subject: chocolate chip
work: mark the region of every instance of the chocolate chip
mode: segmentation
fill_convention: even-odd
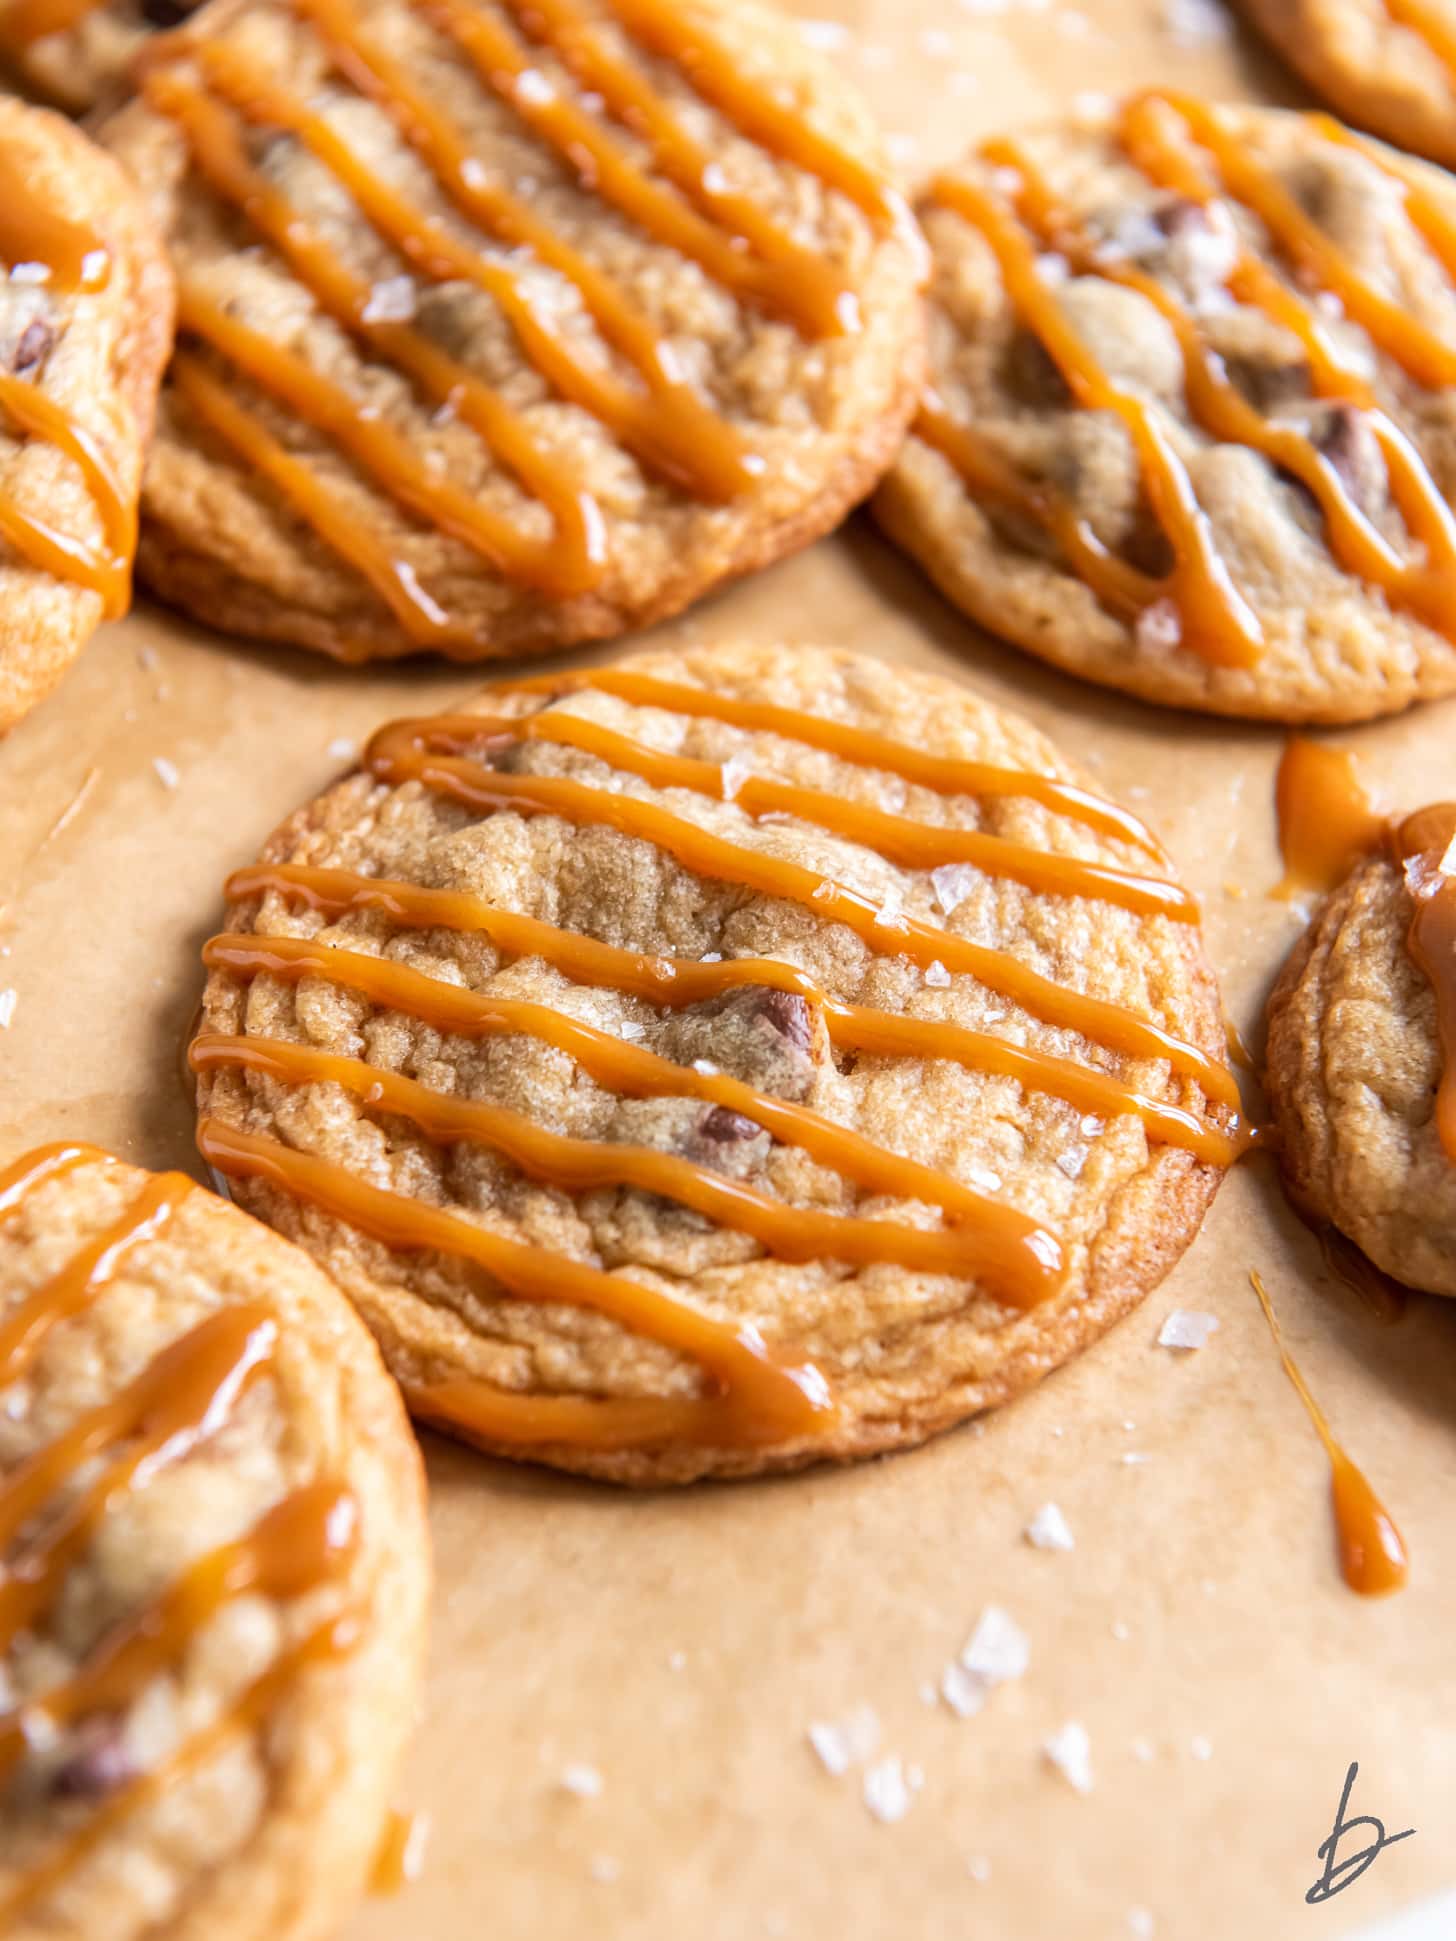
[[[1228,353],[1221,359],[1228,379],[1250,404],[1262,413],[1269,414],[1297,399],[1309,398],[1311,389],[1311,374],[1308,362],[1264,357],[1243,353]]]
[[[83,1722],[76,1732],[76,1747],[56,1771],[52,1780],[52,1792],[59,1797],[93,1800],[115,1792],[137,1777],[137,1769],[125,1745],[119,1721],[107,1718],[92,1718]]]
[[[807,1000],[798,993],[769,988],[763,994],[759,1012],[760,1019],[798,1051],[808,1052],[812,1044],[813,1032],[812,1014]]]
[[[1172,573],[1175,562],[1174,549],[1167,535],[1146,506],[1139,506],[1131,527],[1121,542],[1118,549],[1122,557],[1137,570],[1158,581]]]
[[[1035,333],[1027,329],[1018,329],[1013,335],[1004,353],[1003,378],[1006,387],[1014,399],[1028,406],[1045,409],[1065,407],[1071,403],[1072,394],[1058,366]]]
[[[141,0],[141,13],[149,25],[161,29],[168,29],[178,26],[188,18],[195,9],[200,0]]]
[[[1376,509],[1385,499],[1388,483],[1384,454],[1366,415],[1350,405],[1331,405],[1313,429],[1313,439],[1317,448],[1333,467],[1350,495],[1367,514]]]
[[[21,334],[11,358],[11,368],[15,375],[22,375],[43,363],[49,355],[55,341],[55,334],[50,324],[41,318],[33,318]]]
[[[762,1129],[752,1120],[730,1108],[715,1106],[706,1112],[699,1122],[697,1130],[700,1137],[713,1143],[726,1144],[756,1138]]]

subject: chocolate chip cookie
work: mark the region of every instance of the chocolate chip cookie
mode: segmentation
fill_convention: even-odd
[[[72,114],[81,115],[128,92],[135,63],[153,43],[158,30],[174,30],[189,18],[199,0],[10,0],[0,18],[0,60],[27,89]]]

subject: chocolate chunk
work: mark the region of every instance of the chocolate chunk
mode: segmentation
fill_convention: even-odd
[[[763,992],[759,1013],[760,1019],[795,1049],[807,1053],[811,1047],[813,1035],[813,1021],[808,1001],[798,993],[776,989],[768,989]]]
[[[700,1138],[716,1144],[734,1143],[759,1136],[761,1129],[754,1121],[729,1108],[716,1106],[709,1109],[698,1123],[697,1132]]]
[[[1164,579],[1172,572],[1175,562],[1174,549],[1164,530],[1155,519],[1150,508],[1140,504],[1130,528],[1118,548],[1122,557],[1137,570],[1156,580]]]
[[[96,1717],[84,1721],[75,1733],[76,1747],[53,1775],[52,1790],[57,1797],[93,1800],[117,1791],[137,1777],[137,1769],[125,1745],[120,1722],[113,1718]]]
[[[1247,353],[1232,353],[1223,355],[1222,362],[1228,379],[1250,404],[1266,415],[1298,399],[1309,397],[1311,392],[1311,373],[1308,363],[1301,359],[1262,358]]]
[[[200,0],[141,0],[141,13],[148,24],[159,29],[170,29],[183,23],[195,9]]]
[[[54,346],[55,334],[50,324],[38,316],[28,323],[19,338],[11,358],[11,368],[15,375],[22,375],[44,363]]]
[[[1389,486],[1383,451],[1365,413],[1349,405],[1331,405],[1312,429],[1314,444],[1336,471],[1349,494],[1366,513],[1374,512],[1384,501]]]
[[[1058,366],[1035,333],[1027,329],[1017,329],[1007,346],[1003,363],[1003,378],[1006,388],[1017,401],[1029,406],[1043,409],[1065,407],[1072,402],[1072,394]]]

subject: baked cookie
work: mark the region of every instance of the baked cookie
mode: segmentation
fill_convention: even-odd
[[[7,1553],[0,1605],[0,1929],[12,1941],[134,1941],[164,1933],[178,1941],[317,1941],[335,1931],[378,1851],[394,1770],[419,1688],[429,1570],[420,1460],[397,1396],[357,1318],[309,1259],[182,1175],[153,1175],[68,1143],[31,1153],[0,1173],[0,1539]]]
[[[10,0],[0,18],[0,59],[22,85],[72,114],[82,114],[129,90],[133,65],[159,29],[175,29],[189,17],[200,0]]]
[[[227,934],[212,939],[201,1033],[194,1041],[203,1151],[245,1205],[309,1248],[361,1308],[416,1413],[489,1449],[637,1484],[783,1468],[907,1445],[1028,1387],[1138,1303],[1187,1246],[1240,1139],[1215,987],[1201,952],[1195,907],[1136,818],[1088,793],[1040,734],[945,680],[822,649],[767,647],[666,654],[487,691],[469,711],[383,729],[358,772],[296,815],[228,886]]]
[[[900,442],[923,378],[923,241],[882,173],[879,143],[864,113],[788,22],[744,0],[256,0],[207,12],[102,136],[151,189],[180,273],[183,349],[173,368],[147,487],[143,571],[158,595],[224,627],[357,659],[433,650],[469,660],[540,651],[650,621],[818,536],[867,493]]]
[[[1456,13],[1442,0],[1237,0],[1242,11],[1316,93],[1327,99],[1342,116],[1391,142],[1448,166],[1456,165]]]
[[[1399,1281],[1437,1294],[1456,1295],[1456,804],[1414,814],[1394,829],[1385,848],[1363,860],[1321,904],[1270,998],[1267,1081],[1290,1192],[1300,1206],[1347,1234],[1377,1266]]]
[[[1456,251],[1456,184],[1323,119],[1152,93],[1134,98],[1112,121],[992,142],[933,188],[922,212],[935,260],[930,389],[914,432],[874,502],[882,523],[957,604],[987,627],[1066,670],[1154,701],[1226,714],[1305,722],[1360,720],[1456,689]]]
[[[143,456],[171,338],[173,291],[162,245],[138,197],[115,162],[56,114],[0,97],[0,260],[9,272],[0,281],[0,733],[54,686],[103,616],[126,610],[136,539],[136,507]]]

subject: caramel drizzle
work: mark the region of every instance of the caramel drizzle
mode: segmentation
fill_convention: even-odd
[[[1053,196],[1018,143],[986,144],[984,161],[1015,173],[1017,222],[991,194],[955,179],[937,184],[936,197],[979,228],[993,248],[1018,317],[1037,334],[1083,408],[1117,410],[1133,435],[1151,508],[1169,541],[1176,565],[1168,579],[1157,581],[1111,555],[1059,493],[1023,480],[973,428],[962,425],[933,397],[923,409],[919,432],[959,471],[970,493],[1002,505],[1051,534],[1068,562],[1113,613],[1130,622],[1157,599],[1173,600],[1185,642],[1216,665],[1249,665],[1259,652],[1258,623],[1227,575],[1184,468],[1150,415],[1154,408],[1111,384],[1060,311],[1054,292],[1038,275],[1034,243],[1062,253],[1079,274],[1094,274],[1134,290],[1167,320],[1181,348],[1189,413],[1212,437],[1253,449],[1304,483],[1321,509],[1332,554],[1340,566],[1446,637],[1456,641],[1456,520],[1414,445],[1383,412],[1367,379],[1342,360],[1312,306],[1240,245],[1224,284],[1236,301],[1258,308],[1301,341],[1318,396],[1341,400],[1362,412],[1384,456],[1392,497],[1419,551],[1405,559],[1355,503],[1333,463],[1296,427],[1269,421],[1241,395],[1202,336],[1195,316],[1146,271],[1100,258],[1091,240]],[[1207,208],[1230,194],[1252,212],[1299,270],[1335,293],[1381,349],[1433,389],[1456,382],[1456,353],[1357,273],[1270,170],[1253,160],[1214,110],[1181,95],[1158,93],[1135,98],[1124,111],[1119,137],[1130,159],[1151,181]],[[1409,218],[1448,271],[1456,271],[1456,232],[1432,200],[1358,138],[1324,116],[1309,121],[1328,140],[1354,146],[1402,190]],[[1166,130],[1172,118],[1214,169],[1213,178]]]
[[[0,372],[0,411],[19,435],[55,445],[79,470],[95,503],[104,536],[101,548],[54,528],[0,495],[0,535],[28,565],[100,595],[105,613],[114,617],[126,611],[136,535],[135,497],[125,492],[105,451],[89,431],[26,378]],[[92,294],[106,287],[110,274],[110,256],[94,232],[41,206],[33,186],[11,157],[0,156],[0,259],[12,272],[19,266],[44,270],[46,287],[58,294]]]
[[[1330,891],[1362,857],[1386,848],[1395,867],[1402,870],[1415,907],[1406,941],[1410,956],[1430,984],[1435,997],[1442,1066],[1434,1118],[1444,1152],[1456,1163],[1456,804],[1435,805],[1394,823],[1376,810],[1351,754],[1290,736],[1275,780],[1279,833],[1286,874],[1275,895],[1289,895],[1303,889]]]
[[[0,1578],[0,1650],[44,1619],[108,1510],[222,1428],[243,1391],[269,1367],[279,1335],[276,1322],[260,1306],[218,1310],[160,1352],[116,1397],[78,1417],[61,1435],[29,1456],[0,1486],[0,1551],[13,1553]],[[246,1536],[206,1553],[140,1612],[112,1628],[68,1679],[0,1716],[0,1787],[9,1780],[34,1739],[98,1714],[124,1715],[148,1681],[181,1661],[191,1641],[225,1603],[250,1592],[295,1599],[344,1574],[357,1549],[354,1499],[336,1483],[306,1485],[269,1511]],[[291,1649],[212,1722],[143,1775],[128,1781],[79,1829],[0,1897],[0,1924],[8,1925],[55,1888],[106,1835],[237,1731],[262,1718],[288,1693],[302,1669],[346,1643],[338,1620]],[[0,1387],[24,1377],[51,1331],[95,1301],[138,1247],[150,1242],[196,1188],[176,1174],[151,1178],[123,1215],[17,1307],[0,1328]],[[82,1166],[110,1167],[110,1156],[81,1145],[54,1145],[25,1156],[0,1175],[0,1225],[15,1218],[38,1188]],[[83,1474],[87,1477],[53,1517],[45,1512]]]
[[[155,65],[142,83],[150,105],[180,126],[198,170],[218,197],[244,214],[332,318],[431,398],[468,421],[492,454],[551,514],[555,536],[543,543],[423,470],[403,442],[376,423],[360,424],[358,402],[288,352],[221,314],[200,289],[183,290],[182,323],[342,450],[378,489],[483,555],[498,572],[564,600],[591,590],[608,566],[602,511],[565,462],[550,456],[488,386],[407,322],[370,319],[370,292],[250,161],[237,119],[287,131],[328,169],[384,240],[425,278],[469,280],[498,303],[530,361],[555,392],[596,416],[646,469],[707,503],[725,503],[753,489],[763,463],[683,375],[669,344],[610,278],[554,233],[549,223],[482,169],[463,134],[358,23],[349,0],[293,0],[348,83],[386,112],[458,211],[494,242],[524,249],[569,281],[606,342],[633,370],[630,384],[576,349],[532,295],[527,277],[503,256],[466,243],[371,168],[317,111],[225,41],[184,46],[202,85]],[[736,297],[783,315],[804,334],[834,336],[859,327],[853,294],[834,267],[798,246],[745,196],[713,186],[714,167],[643,74],[618,58],[571,0],[523,11],[531,32],[557,50],[569,69],[600,81],[604,106],[621,121],[646,127],[670,187],[642,173],[599,120],[550,85],[507,25],[456,0],[413,0],[422,16],[459,47],[483,85],[509,101],[529,129],[613,209],[653,238],[689,257]],[[185,362],[181,388],[193,412],[241,458],[259,465],[297,515],[374,589],[413,644],[463,654],[478,645],[377,537],[355,531],[352,509],[285,451],[250,411]],[[773,132],[769,145],[867,209],[878,226],[909,235],[903,204],[817,135],[788,140],[772,105],[721,60],[702,69],[716,87],[730,86],[738,112]]]
[[[1386,13],[1393,21],[1418,35],[1446,69],[1456,86],[1456,34],[1447,11],[1429,0],[1383,0]]]
[[[1285,1373],[1301,1400],[1330,1461],[1332,1498],[1341,1571],[1347,1585],[1360,1595],[1382,1595],[1403,1588],[1408,1578],[1408,1558],[1402,1535],[1367,1479],[1334,1436],[1301,1371],[1285,1347],[1277,1317],[1260,1274],[1251,1271],[1250,1280],[1260,1304]]]

